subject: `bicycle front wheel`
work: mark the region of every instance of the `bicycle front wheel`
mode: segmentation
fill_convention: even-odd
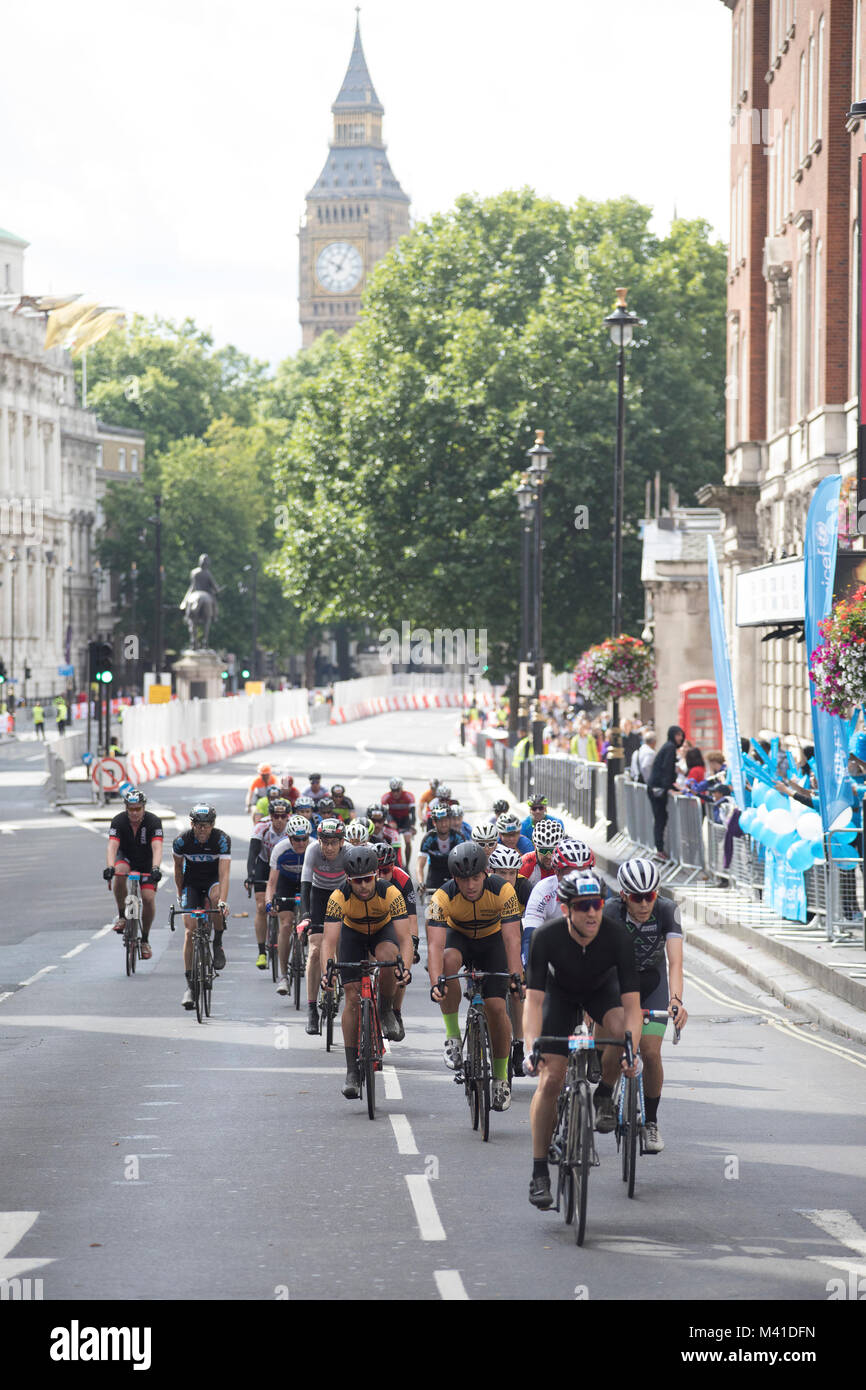
[[[196,940],[194,944],[193,957],[192,988],[194,996],[197,1021],[202,1024],[204,1012],[204,968],[203,947],[200,940]]]
[[[634,1196],[638,1134],[637,1102],[638,1094],[638,1084],[636,1079],[625,1077],[623,1083],[625,1087],[624,1112],[624,1131],[622,1149],[622,1177],[627,1186],[627,1194],[630,1199]]]
[[[305,966],[302,940],[293,929],[292,958],[292,971],[293,1000],[296,1011],[300,1011],[301,993],[301,987]]]
[[[278,935],[279,933],[279,927],[278,918],[273,922],[269,923],[267,941],[270,960],[273,984],[276,984],[279,978]]]
[[[483,1141],[489,1141],[492,1072],[491,1063],[491,1048],[486,1016],[481,1012],[477,1018],[476,1037],[476,1053],[474,1061],[474,1068],[479,1095],[479,1126]]]
[[[135,971],[135,957],[136,951],[135,938],[133,932],[134,925],[131,921],[127,920],[124,936],[126,959],[126,973],[128,977]]]
[[[574,1170],[568,1158],[568,1136],[574,1099],[573,1094],[570,1090],[566,1095],[561,1097],[557,1128],[559,1156],[559,1184],[558,1201],[565,1223],[569,1225],[573,1224],[575,1213],[575,1185]]]
[[[580,1084],[572,1106],[572,1123],[569,1129],[569,1152],[575,1192],[575,1241],[581,1247],[585,1236],[589,1176],[593,1138],[593,1115],[589,1086],[585,1082]]]
[[[375,1062],[373,1033],[374,1025],[372,1000],[364,998],[361,1002],[360,1042],[360,1071],[363,1087],[366,1091],[368,1115],[372,1121],[375,1117]]]

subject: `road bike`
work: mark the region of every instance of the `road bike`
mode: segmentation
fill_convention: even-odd
[[[367,959],[360,962],[341,962],[329,959],[325,977],[327,990],[333,989],[335,971],[348,970],[360,973],[359,1017],[356,1054],[361,1098],[366,1094],[368,1115],[371,1120],[375,1119],[376,1098],[375,1075],[382,1070],[384,1053],[384,1037],[381,1027],[378,1002],[378,974],[383,969],[393,968],[402,972],[405,968],[400,955],[396,960],[385,962]]]
[[[461,979],[465,981],[464,996],[469,1004],[462,1041],[461,1061],[455,1073],[455,1083],[464,1085],[473,1130],[480,1130],[483,1141],[489,1141],[489,1121],[491,1106],[491,1089],[493,1076],[492,1051],[488,1022],[481,990],[486,978],[504,978],[510,980],[513,988],[517,978],[508,972],[481,971],[468,966],[464,971],[438,978],[436,988],[442,994],[448,980]]]
[[[268,908],[267,949],[274,983],[280,979],[278,944],[280,927],[279,914],[290,911],[293,915],[287,963],[286,974],[295,1009],[300,1010],[301,987],[306,971],[308,948],[308,936],[307,923],[297,922],[298,900],[296,896],[275,898]]]
[[[634,1194],[638,1148],[641,1156],[648,1152],[644,1147],[645,1109],[642,1069],[635,1077],[620,1076],[617,1081],[613,1097],[617,1120],[615,1129],[617,1148],[621,1158],[622,1179],[626,1186],[628,1198],[632,1198]],[[674,1022],[674,1045],[680,1041],[680,1030],[676,1025],[676,1005],[672,1016],[662,1010],[643,1010],[643,1023],[666,1021],[673,1016]]]
[[[124,907],[124,915],[125,921],[123,933],[127,977],[135,973],[137,961],[141,958],[142,901],[140,887],[142,873],[129,870],[127,874],[127,890]]]
[[[318,1004],[321,1021],[321,1032],[325,1039],[326,1051],[330,1052],[333,1044],[334,1027],[343,998],[343,990],[340,975],[336,973],[330,986],[327,985],[325,975],[320,983]]]
[[[225,917],[220,908],[188,908],[172,906],[170,910],[170,929],[174,931],[174,919],[176,915],[192,917],[195,921],[193,936],[193,953],[191,975],[191,988],[194,998],[197,1021],[202,1024],[204,1017],[210,1017],[214,976],[213,956],[211,945],[211,935],[212,925],[209,919],[213,916]]]
[[[624,1047],[627,1063],[631,1067],[634,1057],[631,1032],[626,1032],[624,1039],[593,1037],[583,1025],[568,1037],[541,1036],[536,1039],[532,1055],[532,1068],[537,1068],[540,1055],[554,1044],[567,1044],[568,1056],[565,1079],[558,1099],[557,1119],[549,1151],[549,1162],[557,1164],[558,1176],[555,1209],[562,1212],[566,1223],[574,1226],[576,1244],[582,1246],[585,1237],[590,1167],[599,1165],[594,1139],[594,1114],[588,1074],[588,1057],[595,1048],[606,1046]]]

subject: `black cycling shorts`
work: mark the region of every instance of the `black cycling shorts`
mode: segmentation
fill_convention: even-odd
[[[445,949],[455,949],[461,953],[463,966],[472,966],[481,971],[508,971],[508,966],[505,945],[501,930],[485,937],[475,938],[449,927],[446,933]],[[509,990],[509,979],[505,978],[485,979],[482,983],[482,998],[506,998]]]
[[[614,1008],[621,1007],[621,994],[616,970],[611,970],[605,975],[597,988],[581,1000],[559,989],[554,982],[549,980],[545,992],[542,1018],[541,1035],[568,1038],[582,1021],[585,1011],[597,1024],[601,1024],[605,1014]],[[567,1042],[546,1045],[545,1053],[568,1056]]]
[[[294,899],[300,895],[300,878],[289,876],[280,873],[278,877],[274,897],[282,899]],[[281,910],[286,911],[291,909],[282,906]]]
[[[192,884],[184,884],[181,899],[181,906],[190,909],[212,907],[209,897],[211,889],[218,886],[218,880],[207,887],[203,887]],[[211,918],[212,923],[217,918]]]
[[[342,962],[359,962],[368,958],[372,958],[377,947],[384,942],[391,942],[399,947],[399,939],[393,922],[389,922],[375,934],[369,935],[355,931],[345,925],[341,926],[338,949],[338,960]],[[360,978],[360,971],[345,967],[340,972],[344,984],[357,982]],[[411,962],[405,962],[407,969],[411,968]]]

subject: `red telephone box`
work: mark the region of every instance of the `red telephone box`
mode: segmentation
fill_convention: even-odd
[[[722,731],[716,684],[712,681],[700,680],[682,684],[679,688],[678,723],[684,731],[689,742],[705,753],[709,750],[722,749]]]

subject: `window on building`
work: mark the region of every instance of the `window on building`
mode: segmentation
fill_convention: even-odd
[[[740,238],[740,259],[744,260],[746,256],[748,220],[747,205],[749,182],[749,166],[747,161],[742,172],[742,183],[740,205],[740,223],[741,227]]]
[[[741,22],[739,18],[734,22],[731,104],[732,112],[736,110],[739,100],[739,96],[741,89],[739,71],[739,55],[740,51],[739,34]]]
[[[118,448],[118,470],[122,472],[126,472],[126,452],[125,448]]]
[[[861,33],[862,11],[862,0],[856,0],[855,9],[854,38],[853,73],[852,87],[855,92],[859,90],[861,62]]]
[[[783,176],[782,180],[783,196],[783,202],[780,212],[782,217],[786,216],[790,210],[792,197],[791,191],[792,187],[791,174],[791,122],[786,120],[783,131]]]
[[[859,227],[857,220],[853,222],[850,261],[852,272],[851,281],[852,289],[850,307],[851,326],[850,341],[849,395],[853,398],[858,392],[858,310],[860,290],[860,278],[858,249]]]
[[[103,447],[101,444],[97,446],[97,467],[102,468],[103,466]]]
[[[823,84],[825,20],[822,16],[819,22],[818,31],[816,86],[816,125],[815,138],[819,140],[823,138]]]
[[[822,283],[823,265],[822,243],[819,239],[815,247],[813,277],[814,288],[813,317],[812,374],[811,405],[814,410],[821,404],[821,354],[820,347],[822,339],[823,289]]]
[[[776,365],[777,322],[775,313],[771,313],[769,317],[767,336],[767,430],[768,438],[772,438],[776,434],[777,424],[776,397],[775,389]]]
[[[810,149],[815,137],[814,131],[815,125],[815,40],[814,35],[809,39],[808,58],[808,109],[807,132],[807,145]]]
[[[802,250],[797,271],[797,359],[796,382],[796,418],[801,421],[809,411],[809,359],[810,334],[809,311],[809,257]]]
[[[806,59],[805,52],[800,55],[798,102],[798,150],[797,154],[798,164],[802,164],[806,151],[806,126],[807,104],[806,71]]]
[[[11,263],[6,263],[4,269],[5,292],[10,293],[12,288],[11,283]]]
[[[138,471],[138,450],[131,450],[131,471],[136,472]]]

